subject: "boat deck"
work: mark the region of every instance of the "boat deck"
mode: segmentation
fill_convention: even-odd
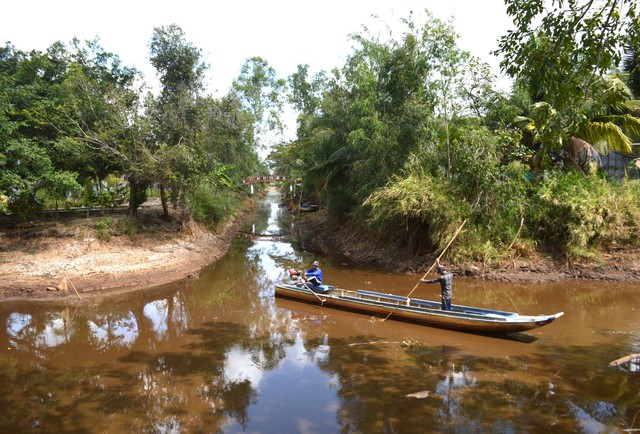
[[[325,306],[350,310],[378,315],[403,320],[467,331],[488,332],[513,332],[529,330],[549,323],[563,315],[562,311],[553,315],[522,315],[518,313],[459,305],[452,305],[452,310],[448,311],[441,310],[441,302],[364,290],[347,290],[328,285],[310,286],[298,281],[291,284],[280,284],[276,286],[276,295],[313,303],[318,303]]]

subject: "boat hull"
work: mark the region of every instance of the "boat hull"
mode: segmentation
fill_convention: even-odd
[[[476,308],[458,305],[453,305],[451,311],[440,311],[440,303],[431,301],[369,291],[355,291],[340,289],[330,286],[324,285],[314,291],[300,283],[295,284],[277,284],[275,291],[276,296],[348,311],[361,313],[430,326],[468,332],[493,334],[516,333],[531,330],[548,324],[564,314],[560,312],[552,315],[524,316],[517,313]]]

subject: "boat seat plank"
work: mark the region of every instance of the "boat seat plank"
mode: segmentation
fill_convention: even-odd
[[[441,307],[441,303],[426,300],[418,299],[413,299],[412,298],[411,303],[419,306],[439,308]]]
[[[357,290],[356,292],[357,294],[364,295],[372,297],[376,297],[382,299],[405,302],[408,299],[406,298],[407,297],[390,294],[385,294],[372,291],[362,290]]]

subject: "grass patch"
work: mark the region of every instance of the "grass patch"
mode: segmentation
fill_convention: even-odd
[[[113,218],[109,216],[96,223],[96,237],[102,241],[110,241],[112,235],[109,228],[113,225]]]

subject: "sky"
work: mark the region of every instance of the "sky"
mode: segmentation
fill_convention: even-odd
[[[437,18],[445,21],[451,18],[460,37],[458,46],[488,63],[500,78],[499,59],[489,53],[497,48],[498,39],[512,27],[503,0],[324,0],[320,1],[292,0],[181,0],[177,1],[115,0],[102,2],[81,0],[30,0],[5,2],[0,17],[0,44],[10,42],[20,51],[45,50],[56,41],[69,42],[75,37],[81,40],[92,40],[97,37],[105,50],[118,55],[124,64],[142,71],[148,84],[157,88],[155,72],[149,61],[149,44],[154,28],[176,24],[185,32],[185,39],[201,50],[204,62],[209,65],[206,81],[208,94],[219,96],[226,94],[245,61],[252,56],[262,57],[274,68],[278,77],[285,78],[296,71],[297,64],[308,64],[311,74],[342,66],[352,50],[349,34],[361,31],[363,25],[376,29],[375,15],[399,35],[403,28],[399,19],[408,17],[411,10],[418,19],[426,8]]]

